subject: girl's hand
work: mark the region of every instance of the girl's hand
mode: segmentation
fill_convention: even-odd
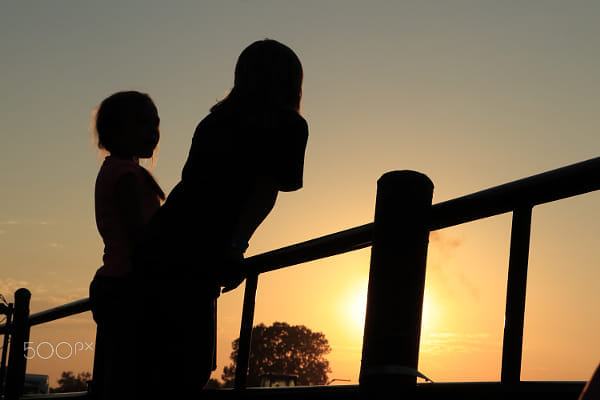
[[[226,263],[224,266],[224,272],[220,284],[223,288],[222,293],[226,293],[238,287],[243,282],[246,277],[246,273],[242,270],[243,262],[243,251],[234,247],[230,247],[226,256]]]

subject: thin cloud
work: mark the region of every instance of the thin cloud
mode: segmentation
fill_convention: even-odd
[[[29,285],[29,281],[18,280],[11,278],[5,278],[0,280],[0,293],[10,302],[12,302],[14,298],[14,293],[17,289],[25,287],[26,289]]]
[[[490,333],[484,332],[468,333],[446,332],[436,332],[427,335],[422,338],[421,347],[421,351],[425,353],[461,353],[486,352],[495,351],[499,344],[499,339],[493,337]]]
[[[24,221],[22,221],[14,219],[6,219],[8,220],[0,221],[0,225],[6,225],[4,226],[11,225],[52,225],[56,224],[55,222],[46,220]]]
[[[463,244],[464,240],[461,238],[454,237],[447,234],[438,231],[434,231],[430,233],[429,239],[431,245],[435,246],[436,249],[440,250],[446,254],[453,252],[457,249]]]
[[[435,231],[430,233],[430,239],[431,249],[437,251],[439,259],[432,257],[430,267],[437,272],[438,280],[443,283],[448,290],[457,283],[461,288],[477,302],[480,297],[480,290],[464,273],[458,270],[448,271],[445,267],[455,255],[466,241],[461,237],[457,237],[445,232]]]
[[[31,293],[31,312],[37,312],[58,306],[88,297],[89,291],[88,287],[70,287],[67,291],[56,284],[52,285],[38,282],[33,282],[11,278],[0,279],[0,293],[10,302],[14,302],[14,292],[20,288],[27,288]]]

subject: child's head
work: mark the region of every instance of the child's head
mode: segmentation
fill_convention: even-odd
[[[265,39],[253,43],[243,50],[238,59],[235,69],[234,87],[225,100],[215,106],[217,108],[221,104],[230,100],[241,105],[291,108],[299,112],[302,94],[303,70],[300,60],[289,47],[277,41],[270,39]]]
[[[98,147],[107,151],[112,155],[127,158],[151,158],[159,140],[159,125],[160,121],[156,106],[148,94],[132,91],[125,91],[116,93],[103,100],[96,112],[95,129],[98,140]]]

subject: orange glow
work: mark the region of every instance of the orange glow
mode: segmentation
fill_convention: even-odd
[[[422,314],[422,324],[421,333],[422,335],[427,333],[432,332],[440,328],[442,311],[436,299],[434,294],[430,291],[426,290],[424,298]]]
[[[356,287],[349,291],[346,313],[347,313],[348,325],[352,327],[355,332],[362,334],[364,327],[366,311],[367,293],[367,287],[361,282],[356,284]]]

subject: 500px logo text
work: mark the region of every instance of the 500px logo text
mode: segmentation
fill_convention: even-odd
[[[25,358],[29,360],[38,357],[45,360],[55,356],[61,359],[68,359],[80,353],[87,351],[94,351],[93,342],[76,342],[72,343],[66,342],[59,342],[56,346],[51,343],[45,341],[37,344],[34,342],[24,342],[24,346]]]

